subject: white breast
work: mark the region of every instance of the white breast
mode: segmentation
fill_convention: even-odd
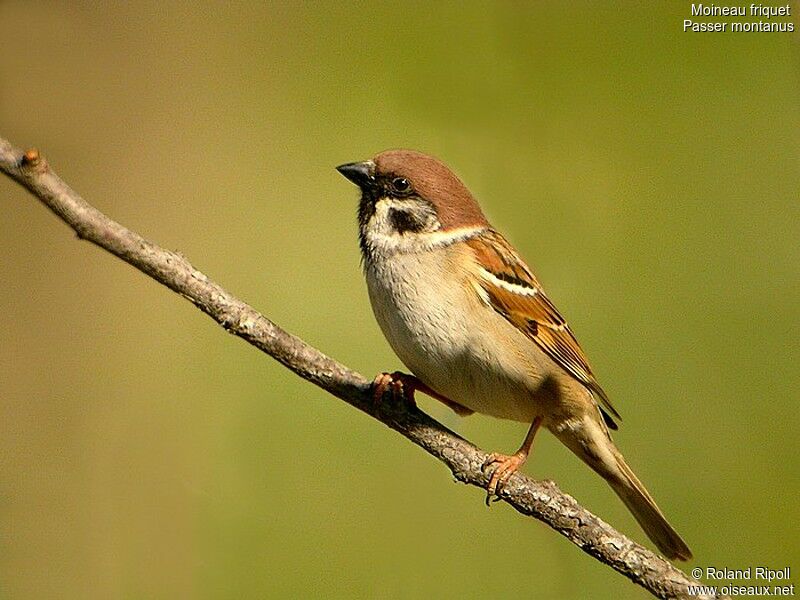
[[[456,402],[477,412],[520,421],[529,421],[541,411],[532,397],[548,370],[547,360],[526,337],[480,300],[464,270],[466,249],[457,243],[421,252],[393,253],[388,257],[379,253],[365,268],[370,300],[378,323],[396,354],[413,373],[434,390]]]

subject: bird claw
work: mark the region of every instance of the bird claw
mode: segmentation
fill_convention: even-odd
[[[491,501],[500,501],[499,493],[511,477],[524,463],[527,457],[523,453],[518,453],[510,456],[497,453],[492,453],[487,457],[482,466],[482,471],[494,464],[498,464],[493,470],[487,488],[486,505],[490,506]]]
[[[413,377],[398,371],[391,373],[384,372],[376,376],[372,384],[374,405],[377,407],[386,392],[391,389],[393,397],[396,400],[401,398],[412,406],[416,406],[414,394],[415,388],[413,381]]]

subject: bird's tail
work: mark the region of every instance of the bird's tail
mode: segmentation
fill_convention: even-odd
[[[574,453],[605,479],[631,512],[644,531],[663,554],[670,559],[688,560],[692,558],[692,553],[684,541],[668,522],[649,493],[627,464],[603,425],[597,420],[587,415],[579,425],[553,430],[554,434]]]

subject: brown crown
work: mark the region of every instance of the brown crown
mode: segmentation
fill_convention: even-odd
[[[433,204],[443,229],[489,225],[476,200],[458,177],[443,163],[434,157],[410,150],[387,150],[372,158],[376,168],[376,176],[403,177],[410,181],[417,195]]]

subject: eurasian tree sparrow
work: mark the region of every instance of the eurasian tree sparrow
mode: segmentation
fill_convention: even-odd
[[[610,484],[660,551],[669,558],[688,560],[693,554],[665,518],[656,503],[626,463],[609,434],[619,416],[595,378],[583,352],[568,325],[543,290],[537,279],[505,238],[491,227],[468,188],[442,163],[433,157],[408,150],[385,151],[371,160],[338,166],[339,172],[360,187],[362,194],[358,211],[360,243],[369,296],[376,319],[393,350],[414,375],[384,374],[376,378],[376,394],[380,394],[389,386],[413,399],[414,388],[433,395],[461,414],[481,413],[532,424],[521,447],[515,455],[492,454],[487,464],[495,465],[488,488],[490,497],[526,460],[538,428],[543,425]]]

